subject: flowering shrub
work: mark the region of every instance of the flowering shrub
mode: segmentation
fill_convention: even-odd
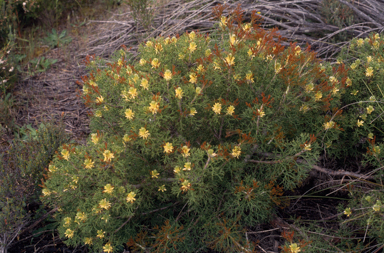
[[[382,107],[384,84],[384,40],[383,35],[371,33],[365,40],[361,38],[352,40],[350,46],[342,51],[339,56],[341,61],[345,62],[349,68],[350,86],[348,91],[343,95],[342,102],[346,117],[349,121],[349,127],[344,128],[347,131],[340,136],[344,146],[347,147],[352,143],[356,143],[350,148],[354,150],[354,154],[361,156],[363,169],[369,169],[369,175],[378,182],[381,182],[384,175],[382,170],[384,155],[382,151],[384,148],[383,141],[384,135],[382,129],[383,120],[382,115],[383,111]],[[383,184],[373,184],[369,188],[363,190],[359,188],[350,187],[350,192],[351,200],[347,208],[344,209],[345,219],[344,223],[349,226],[353,224],[359,226],[365,230],[364,238],[369,237],[375,240],[379,243],[383,242],[384,231],[383,227],[384,223],[382,218],[384,205]]]
[[[126,64],[124,49],[119,59],[104,70],[98,69],[94,58],[88,57],[87,61],[92,71],[89,77],[83,77],[82,95],[87,105],[95,109],[90,125],[92,132],[86,146],[63,145],[49,166],[42,197],[44,203],[60,209],[55,218],[60,221],[59,233],[69,245],[87,244],[96,251],[113,252],[123,243],[137,250],[152,250],[156,252],[194,252],[198,249],[210,248],[227,252],[253,251],[253,246],[244,235],[245,227],[268,220],[276,207],[287,204],[280,197],[285,190],[292,190],[300,184],[313,164],[318,160],[323,138],[336,138],[342,129],[338,123],[340,113],[330,120],[340,103],[340,93],[347,84],[347,74],[343,64],[333,69],[331,78],[310,49],[303,50],[294,44],[284,49],[275,30],[268,32],[259,27],[257,14],[253,13],[251,23],[242,24],[242,12],[238,8],[228,17],[222,16],[223,7],[219,6],[214,11],[219,18],[224,40],[213,46],[209,36],[195,32],[173,37],[152,39],[139,47],[140,61],[133,65]]]

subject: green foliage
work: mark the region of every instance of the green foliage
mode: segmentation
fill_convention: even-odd
[[[4,131],[4,130],[13,132],[15,126],[12,109],[13,109],[14,103],[12,95],[9,92],[4,98],[0,98],[0,125],[2,130]]]
[[[51,59],[45,58],[44,56],[40,58],[35,58],[30,61],[32,69],[31,71],[30,69],[30,73],[32,76],[36,73],[45,72],[49,67],[57,62],[57,59]]]
[[[320,11],[325,20],[327,24],[335,25],[341,29],[352,25],[359,22],[354,14],[354,11],[348,6],[344,4],[337,0],[322,0],[320,6]],[[341,41],[346,41],[352,39],[352,35],[347,32],[342,32],[333,38],[334,42]],[[349,0],[346,1],[350,2]]]
[[[131,10],[133,17],[136,22],[141,24],[144,28],[148,30],[152,22],[154,16],[153,15],[153,9],[149,8],[151,3],[152,4],[153,4],[154,0],[124,0],[124,2],[128,5]]]
[[[23,140],[15,139],[6,153],[1,155],[0,159],[0,247],[6,248],[15,238],[20,230],[28,224],[30,214],[26,213],[26,205],[38,201],[38,197],[42,191],[39,185],[43,177],[44,170],[48,165],[58,147],[64,142],[70,141],[63,130],[62,125],[46,124],[41,124],[36,132],[35,136],[30,135]]]
[[[154,39],[139,47],[140,62],[127,66],[124,54],[104,71],[97,67],[100,62],[88,57],[88,64],[93,70],[90,77],[83,77],[83,99],[95,111],[90,125],[92,133],[86,146],[63,145],[50,166],[42,200],[53,207],[61,207],[56,217],[60,223],[59,232],[68,245],[88,244],[96,251],[112,252],[118,246],[124,243],[137,250],[159,252],[193,252],[207,248],[228,252],[252,251],[253,247],[244,235],[244,228],[268,220],[277,207],[286,205],[281,196],[285,190],[292,190],[300,184],[319,157],[325,137],[336,138],[341,132],[340,125],[330,122],[332,113],[340,106],[340,93],[344,88],[347,77],[343,67],[333,69],[333,83],[312,51],[302,49],[294,44],[284,49],[275,31],[267,32],[254,23],[236,25],[233,21],[241,22],[241,13],[237,8],[229,18],[222,17],[223,8],[217,7],[216,14],[220,19],[220,27],[226,38],[212,48],[208,36],[193,32],[178,37]],[[257,21],[257,15],[252,15],[252,22]]]
[[[43,39],[44,43],[51,47],[51,48],[60,47],[71,42],[72,40],[72,38],[71,37],[67,37],[67,33],[66,30],[64,30],[60,33],[61,34],[57,33],[56,29],[52,29],[52,33],[48,34],[46,38]]]

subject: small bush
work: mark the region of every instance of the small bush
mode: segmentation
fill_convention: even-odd
[[[6,249],[10,243],[14,240],[20,230],[27,226],[30,219],[30,213],[27,213],[27,203],[30,204],[40,200],[38,197],[41,193],[41,186],[44,170],[48,165],[58,147],[69,140],[63,130],[62,125],[46,124],[41,124],[37,130],[36,135],[27,137],[26,140],[14,140],[11,145],[8,151],[0,156],[0,232],[0,248]]]
[[[244,235],[244,227],[267,221],[276,208],[286,204],[280,196],[287,190],[292,190],[305,179],[308,171],[318,159],[326,135],[330,138],[337,138],[342,129],[335,121],[339,119],[339,114],[331,120],[331,116],[340,107],[340,93],[345,89],[347,72],[343,65],[332,70],[332,81],[310,48],[304,51],[294,44],[284,49],[275,30],[268,32],[257,26],[258,16],[253,12],[252,23],[242,24],[242,13],[238,8],[227,18],[222,15],[222,6],[215,9],[225,40],[211,48],[209,36],[194,32],[171,38],[157,38],[140,46],[140,62],[127,66],[123,50],[121,58],[104,70],[99,70],[92,58],[87,59],[93,71],[90,77],[83,77],[83,94],[86,104],[95,109],[91,124],[92,133],[86,146],[63,145],[50,165],[42,200],[48,205],[61,207],[56,217],[60,223],[59,232],[68,245],[87,244],[96,251],[113,252],[124,243],[137,250],[159,252],[193,252],[207,248],[228,252],[252,251],[253,246]]]

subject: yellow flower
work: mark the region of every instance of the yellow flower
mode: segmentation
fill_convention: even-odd
[[[239,158],[239,157],[241,153],[241,148],[239,146],[235,146],[233,150],[232,148],[232,153],[230,154],[234,157]]]
[[[374,111],[373,105],[372,107],[370,104],[370,106],[365,109],[367,109],[367,113],[370,114]]]
[[[162,191],[162,192],[166,191],[165,185],[163,185],[159,187],[158,191]]]
[[[185,57],[186,56],[180,53],[178,56],[180,60],[183,60]]]
[[[90,245],[92,245],[92,238],[85,237],[87,238],[84,239],[84,243]]]
[[[51,164],[49,166],[49,172],[55,172],[57,169],[57,167]]]
[[[209,49],[208,48],[205,52],[205,56],[207,57],[211,55],[211,50]]]
[[[304,150],[306,151],[310,151],[311,150],[310,146],[311,148],[311,144],[306,144],[308,143],[304,144]]]
[[[178,166],[176,166],[174,170],[174,173],[177,174],[181,172],[181,168]]]
[[[203,88],[197,87],[196,88],[196,94],[199,95],[201,93],[202,89]]]
[[[358,90],[354,90],[349,94],[356,96],[359,91]]]
[[[244,25],[243,28],[244,31],[248,31],[252,28],[251,23],[248,23]],[[259,11],[258,14],[260,14]]]
[[[125,134],[123,138],[123,142],[128,142],[132,139],[127,135],[129,134]]]
[[[146,47],[152,47],[153,45],[154,44],[150,41],[147,41],[146,43]]]
[[[92,134],[91,135],[91,139],[94,144],[97,144],[99,140],[99,138],[97,134],[98,133],[94,133]]]
[[[160,175],[157,171],[158,170],[155,170],[151,171],[151,178],[158,178],[159,174]]]
[[[130,109],[126,109],[125,113],[125,117],[130,120],[133,119],[134,115],[134,111],[133,113],[132,109],[128,108]]]
[[[168,81],[172,79],[172,72],[171,71],[167,69],[164,73],[164,78],[167,82]]]
[[[350,208],[346,208],[344,211],[344,214],[348,216],[349,218],[352,213],[351,209]]]
[[[259,116],[261,119],[264,115],[265,117],[265,111],[264,113],[263,109],[257,109]]]
[[[109,150],[105,150],[103,153],[104,157],[104,161],[106,162],[110,162],[113,157],[114,159],[114,154],[110,151]]]
[[[356,63],[352,63],[350,67],[351,67],[352,70],[356,69],[358,65]]]
[[[306,92],[309,93],[314,89],[314,85],[311,81],[311,83],[307,84],[305,87]]]
[[[156,58],[154,58],[151,63],[153,69],[154,67],[155,69],[159,67],[160,65],[160,63],[158,59]]]
[[[103,251],[107,253],[109,253],[113,252],[113,248],[110,243],[107,243],[107,244],[103,246]]]
[[[140,78],[139,75],[135,73],[132,79],[135,84]]]
[[[87,215],[83,212],[77,212],[75,219],[82,221],[85,221],[87,219]]]
[[[111,203],[109,202],[104,198],[105,199],[102,199],[99,203],[99,207],[103,209],[107,209],[106,210],[110,208],[111,207]]]
[[[369,133],[368,136],[369,139],[373,139],[373,135],[374,137],[373,133]]]
[[[94,164],[94,162],[90,159],[86,159],[84,163],[86,169],[90,169],[93,168]]]
[[[165,45],[167,45],[171,43],[170,37],[167,37],[164,41]]]
[[[359,47],[363,45],[364,44],[364,40],[361,38],[357,40],[357,46]]]
[[[64,220],[64,225],[63,226],[65,227],[70,226],[71,222],[71,218],[69,217],[65,217]]]
[[[248,56],[252,59],[254,58],[253,52],[250,48],[247,52]]]
[[[358,127],[363,126],[364,122],[363,120],[359,120],[358,119],[357,124]]]
[[[234,112],[235,108],[235,107],[231,105],[227,108],[227,113],[225,114],[230,115],[231,115],[231,117]]]
[[[214,114],[220,114],[221,110],[221,104],[219,103],[215,103],[213,107],[212,106],[212,110],[216,113]]]
[[[172,143],[167,142],[163,147],[164,148],[164,152],[169,154],[170,153],[174,150],[173,149]]]
[[[237,38],[236,40],[236,36],[237,35],[233,34],[230,36],[230,44],[232,45],[236,45],[238,42]]]
[[[132,97],[130,98],[136,99],[134,98],[138,95],[137,90],[136,88],[132,87],[131,86],[128,92],[128,94]]]
[[[214,60],[214,69],[217,70],[221,70],[221,68],[219,62],[216,60]]]
[[[195,108],[191,108],[190,111],[189,115],[192,116],[194,116],[197,112]]]
[[[234,74],[236,75],[233,75],[233,77],[235,81],[239,81],[241,78],[242,77],[238,74]]]
[[[105,193],[112,194],[113,190],[114,190],[114,187],[110,184],[108,184],[104,186],[104,191],[103,192]]]
[[[171,39],[172,44],[173,43],[177,43],[177,39],[174,35]]]
[[[67,229],[65,233],[65,236],[69,238],[72,238],[74,235],[74,231],[70,229]]]
[[[299,253],[301,250],[299,246],[298,247],[297,243],[292,243],[294,244],[290,244],[289,249],[290,247],[290,253]]]
[[[376,100],[375,96],[371,96],[369,99],[369,101],[373,102],[377,101]]]
[[[185,163],[183,170],[186,171],[190,171],[191,169],[191,162],[186,162],[188,163]]]
[[[151,101],[149,108],[148,108],[150,112],[151,110],[152,114],[156,114],[158,112],[159,108],[159,103],[158,103],[155,101]]]
[[[196,43],[195,42],[191,42],[189,45],[189,49],[188,47],[189,51],[191,51],[191,53],[195,51],[197,47]]]
[[[95,84],[95,82],[91,80],[89,83],[89,85],[96,87],[98,86],[96,82]]]
[[[352,84],[352,82],[350,78],[348,77],[346,81],[347,87],[351,86]]]
[[[105,232],[101,230],[98,230],[97,233],[97,237],[101,238],[105,238],[104,237]]]
[[[142,78],[140,86],[144,88],[142,89],[148,90],[149,84],[147,79],[143,78]]]
[[[333,127],[335,123],[336,122],[330,121],[323,124],[323,125],[326,131],[327,130],[331,128],[333,128]]]
[[[191,183],[187,180],[184,180],[182,183],[181,189],[182,191],[186,191],[191,187]]]
[[[102,112],[100,110],[96,110],[95,115],[97,117],[102,117]]]
[[[68,150],[64,149],[61,151],[61,153],[62,155],[65,160],[69,160],[70,154]]]
[[[163,48],[161,44],[159,43],[155,45],[155,48],[156,54],[164,50],[163,49]]]
[[[190,74],[189,78],[190,76],[190,82],[192,83],[196,83],[197,81],[197,77],[195,73],[191,73],[193,74]]]
[[[382,203],[381,202],[380,200],[377,200],[375,205],[372,207],[375,212],[379,212],[381,208]]]
[[[132,192],[130,192],[127,196],[126,200],[128,201],[126,202],[132,203],[136,200],[135,195],[136,197],[136,193]]]
[[[219,24],[222,29],[224,29],[227,25],[227,18],[225,16],[221,16],[220,23]]]
[[[254,83],[253,74],[251,71],[248,71],[246,75],[247,84],[248,83]]]
[[[178,87],[175,91],[176,95],[174,96],[179,99],[182,99],[183,95],[183,89],[182,91],[181,87]]]
[[[299,111],[303,111],[304,113],[308,111],[310,109],[307,105],[303,105],[301,106]]]
[[[142,58],[141,58],[139,62],[140,65],[142,66],[146,64],[146,60]]]
[[[192,32],[188,34],[188,36],[190,40],[194,40],[196,38],[196,34],[193,30]]]
[[[232,56],[231,52],[225,59],[227,64],[230,66],[234,65],[235,64],[234,60],[236,59]]]
[[[336,93],[340,90],[336,87],[335,86],[332,90],[332,93],[333,95],[338,94]]]
[[[368,67],[366,70],[366,74],[364,74],[368,77],[374,76],[373,75],[373,68],[372,67]]]
[[[182,150],[182,156],[185,157],[185,158],[190,156],[190,152],[189,154],[190,148],[189,150],[188,146],[183,146],[181,150]]]
[[[139,136],[143,138],[143,139],[147,139],[150,134],[148,130],[146,130],[143,126],[139,131]]]
[[[197,68],[197,71],[202,72],[204,72],[204,66],[200,64],[199,65]]]
[[[43,195],[45,196],[49,196],[51,193],[49,189],[45,188],[42,190]]]
[[[322,97],[322,94],[319,90],[315,95],[315,101],[319,101]]]
[[[96,102],[99,103],[103,103],[104,99],[103,96],[100,96],[96,98]]]
[[[367,58],[367,62],[368,64],[373,60],[372,56],[368,56]]]
[[[301,54],[301,50],[300,46],[296,46],[295,49],[295,54],[296,56]]]
[[[278,74],[282,69],[281,64],[275,61],[275,67],[274,65],[275,69],[275,73]]]
[[[330,76],[329,79],[330,80],[332,84],[339,82],[338,81],[334,76]]]
[[[379,146],[374,146],[373,149],[373,153],[378,154],[380,154],[381,151]]]

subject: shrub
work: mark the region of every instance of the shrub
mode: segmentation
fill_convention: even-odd
[[[25,141],[18,139],[14,140],[8,151],[0,156],[0,232],[0,249],[5,250],[23,228],[29,224],[31,214],[27,212],[27,203],[31,204],[39,200],[38,197],[41,193],[41,182],[44,171],[57,148],[69,140],[63,130],[62,125],[46,124],[41,124],[37,131],[35,136],[29,136]]]
[[[349,68],[350,86],[349,91],[345,93],[342,99],[343,108],[350,127],[345,127],[345,133],[341,136],[341,142],[345,146],[355,150],[348,150],[349,153],[357,155],[362,158],[361,167],[367,171],[369,176],[377,182],[381,182],[383,177],[383,165],[384,153],[380,150],[384,149],[383,141],[384,135],[382,128],[383,120],[382,116],[383,112],[384,68],[384,40],[383,35],[372,33],[366,39],[361,38],[352,40],[349,47],[345,48],[339,55],[339,61],[345,62]],[[357,226],[365,231],[364,238],[368,238],[374,240],[378,243],[383,243],[384,229],[384,223],[382,218],[384,205],[383,185],[371,183],[367,187],[361,188],[360,184],[351,184],[350,191],[350,195],[351,199],[349,205],[343,210],[346,217],[344,223],[349,226]]]
[[[340,103],[340,95],[346,84],[347,72],[343,64],[332,70],[332,80],[309,47],[304,51],[294,43],[284,49],[275,29],[269,32],[257,26],[258,16],[253,12],[251,23],[242,24],[242,13],[238,8],[228,17],[222,16],[223,7],[219,6],[214,11],[219,18],[224,40],[212,47],[209,36],[195,32],[173,37],[152,39],[139,47],[140,61],[133,65],[126,65],[124,49],[120,59],[103,70],[97,68],[96,59],[88,57],[87,61],[93,72],[83,79],[83,96],[87,105],[95,109],[90,125],[92,133],[85,146],[63,145],[50,165],[42,196],[43,203],[60,208],[55,218],[60,222],[59,232],[68,245],[87,244],[96,251],[113,252],[124,243],[137,250],[152,250],[156,252],[193,252],[207,248],[229,252],[252,251],[253,247],[245,235],[246,227],[269,220],[276,208],[287,204],[280,197],[285,190],[291,190],[300,185],[322,150],[323,138],[337,138],[342,129],[337,122],[340,113],[330,120]]]

